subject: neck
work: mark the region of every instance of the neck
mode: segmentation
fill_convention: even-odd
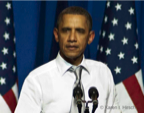
[[[83,58],[83,54],[78,57],[74,58],[69,58],[65,56],[61,55],[66,61],[73,65],[77,66],[81,63]]]
[[[66,61],[73,65],[78,66],[82,61],[83,56],[80,60],[79,58],[77,59],[78,58],[70,59],[65,59]]]

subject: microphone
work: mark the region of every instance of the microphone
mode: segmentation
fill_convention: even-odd
[[[81,99],[81,98],[83,95],[83,93],[81,89],[80,85],[78,85],[74,88],[73,92],[73,96],[76,100],[77,105],[79,113],[81,113],[82,104]]]
[[[92,113],[96,112],[95,111],[98,106],[98,100],[97,99],[99,96],[98,90],[94,87],[91,87],[89,90],[89,98],[91,98],[93,102],[93,106]]]

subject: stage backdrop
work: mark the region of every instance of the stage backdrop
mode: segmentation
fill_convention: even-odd
[[[15,28],[16,43],[17,65],[18,78],[19,92],[21,91],[21,88],[25,78],[26,78],[30,71],[31,71],[37,67],[55,58],[59,49],[57,44],[54,39],[53,33],[53,29],[55,26],[56,19],[59,13],[60,12],[65,8],[69,6],[80,6],[86,9],[91,15],[93,19],[93,29],[95,32],[95,38],[93,42],[90,46],[87,46],[85,53],[86,58],[88,58],[96,60],[97,48],[98,43],[99,39],[99,34],[101,27],[104,14],[105,6],[106,1],[62,1],[64,2],[58,1],[41,1],[43,2],[37,1],[31,1],[33,2],[25,1],[23,2],[13,1],[14,24]],[[144,2],[139,2],[135,1],[136,9],[137,22],[138,30],[138,37],[139,45],[142,71],[144,72],[144,7]]]

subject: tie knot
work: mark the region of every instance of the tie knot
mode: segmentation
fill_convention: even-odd
[[[68,70],[68,71],[76,73],[81,71],[82,69],[82,67],[80,66],[71,66]]]
[[[73,66],[69,68],[69,71],[73,73],[74,73],[75,77],[76,75],[76,79],[77,81],[81,80],[81,78],[82,66]]]
[[[68,71],[73,72],[75,72],[75,69],[73,67],[73,66],[69,68]]]

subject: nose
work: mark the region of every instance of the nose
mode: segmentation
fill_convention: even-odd
[[[69,40],[67,41],[72,42],[76,42],[77,41],[76,36],[76,34],[74,30],[72,30],[69,36]]]

